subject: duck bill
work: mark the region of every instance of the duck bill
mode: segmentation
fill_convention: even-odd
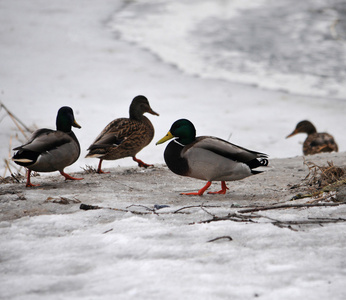
[[[77,128],[81,128],[81,126],[75,121],[77,120],[74,120],[72,126]]]
[[[295,135],[298,133],[297,130],[294,130],[293,132],[286,137],[286,139]]]
[[[159,116],[159,114],[154,111],[150,108],[151,109],[147,112],[153,115]]]
[[[156,145],[161,144],[175,137],[170,133],[172,132],[168,132],[166,136],[165,136],[156,143]]]

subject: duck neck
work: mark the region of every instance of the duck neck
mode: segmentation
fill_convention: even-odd
[[[310,125],[305,128],[306,129],[306,133],[309,135],[316,133],[317,131],[313,124],[308,124]]]
[[[130,119],[134,119],[135,120],[141,121],[143,117],[143,113],[139,107],[137,105],[137,107],[132,104],[131,103],[129,113]]]
[[[183,138],[179,138],[175,140],[178,144],[180,144],[184,146],[189,144],[193,142],[194,142],[195,138],[193,137],[185,137]]]
[[[62,131],[67,133],[71,132],[71,130],[72,126],[68,124],[69,123],[65,121],[67,120],[63,120],[60,118],[58,118],[56,122],[56,127],[58,131]]]

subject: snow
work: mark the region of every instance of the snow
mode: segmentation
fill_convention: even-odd
[[[137,156],[144,161],[158,165],[163,164],[163,147],[153,143],[166,134],[172,123],[179,118],[188,118],[196,125],[198,135],[214,135],[250,149],[267,153],[273,158],[301,156],[303,135],[285,140],[300,120],[310,119],[320,131],[327,131],[334,135],[341,151],[345,151],[344,123],[346,109],[344,41],[320,40],[338,10],[334,0],[321,20],[306,16],[311,0],[292,7],[289,0],[275,4],[271,1],[143,1],[80,1],[13,0],[0,2],[0,61],[0,101],[28,126],[54,128],[57,110],[64,105],[72,106],[81,129],[73,129],[83,147],[80,159],[65,172],[80,172],[85,165],[97,166],[98,160],[84,158],[87,148],[102,129],[113,119],[127,116],[130,102],[137,95],[144,94],[160,117],[148,115],[156,130],[154,141]],[[0,272],[1,276],[0,299],[188,299],[290,299],[345,298],[345,227],[343,223],[307,228],[297,231],[277,227],[267,222],[256,224],[225,221],[190,225],[211,216],[198,208],[190,214],[137,215],[109,210],[79,211],[76,205],[67,207],[65,212],[44,215],[46,196],[72,197],[89,193],[89,204],[124,208],[132,204],[155,205],[169,204],[168,212],[187,205],[200,204],[204,201],[229,207],[237,199],[241,202],[242,192],[254,179],[242,182],[224,198],[186,199],[176,196],[177,192],[168,182],[162,187],[173,192],[167,196],[155,192],[156,180],[134,182],[140,189],[118,194],[118,184],[127,175],[115,173],[113,185],[99,187],[103,180],[88,176],[84,182],[69,182],[70,191],[55,188],[55,181],[63,181],[60,176],[42,189],[28,190],[21,186],[10,196],[0,194],[1,202],[19,207],[24,204],[13,198],[22,193],[44,213],[0,222]],[[0,109],[0,158],[9,157],[9,149],[21,143],[13,137],[18,131],[9,117]],[[277,9],[294,13],[287,18],[293,29],[282,53],[279,25],[280,17],[270,18]],[[282,59],[272,65],[266,55],[268,37],[273,30],[276,48]],[[244,25],[234,39],[229,38],[245,15],[252,28],[258,28],[267,34],[263,37],[249,36],[250,29]],[[117,166],[128,168],[136,166],[130,158],[104,163],[104,169],[114,172]],[[316,208],[307,210],[306,214],[341,217],[337,208]],[[269,215],[274,218],[306,215],[301,209],[298,213],[279,211]],[[232,236],[232,241],[207,242],[215,237]],[[304,33],[306,19],[313,25],[306,41]],[[195,189],[202,183],[192,179],[188,184]],[[315,12],[330,2],[319,0]],[[260,46],[259,50],[250,48],[252,40]],[[291,53],[298,53],[300,60],[292,67],[296,57]],[[328,50],[336,59],[326,60]],[[0,165],[1,177],[4,172],[4,165]],[[143,176],[155,171],[145,170]],[[32,181],[44,181],[42,176]],[[77,190],[85,185],[87,191]],[[226,212],[223,206],[217,213]],[[268,2],[274,5],[266,9]],[[260,17],[256,19],[256,8]]]
[[[333,299],[341,299],[344,279],[340,270],[341,257],[345,244],[339,240],[330,239],[333,249],[322,242],[324,236],[337,236],[331,227],[316,228],[307,232],[284,231],[267,224],[259,226],[229,222],[222,222],[192,226],[173,220],[160,220],[156,217],[146,219],[135,216],[129,216],[101,225],[99,221],[99,213],[74,214],[72,219],[69,215],[35,217],[17,221],[8,229],[11,239],[5,245],[2,251],[8,253],[10,249],[22,249],[2,259],[6,262],[12,260],[12,268],[5,269],[5,280],[2,280],[2,288],[7,287],[7,291],[3,291],[3,299],[10,299],[14,294],[16,299],[83,299],[172,299],[182,298],[191,299],[247,299],[264,296],[265,299],[295,299],[299,297],[314,299],[313,295],[323,297],[334,295]],[[234,241],[229,243],[223,242],[207,243],[206,238],[218,235],[223,232],[231,235]],[[339,235],[345,230],[345,226],[339,226]],[[109,233],[103,233],[112,228]]]
[[[286,299],[326,297],[341,299],[345,296],[344,281],[344,257],[345,239],[340,237],[344,236],[345,225],[317,226],[296,231],[276,227],[267,222],[247,223],[224,221],[200,224],[191,223],[210,219],[210,215],[197,208],[189,210],[190,214],[166,214],[185,204],[170,204],[170,207],[158,215],[137,215],[109,210],[79,211],[69,214],[45,215],[21,218],[12,222],[1,222],[2,255],[1,262],[2,284],[0,290],[3,299],[114,299],[178,299],[250,299],[258,297],[266,299]],[[227,206],[227,201],[212,200],[205,197],[207,211],[220,214],[220,208],[207,208],[210,204]],[[296,212],[302,218],[306,214],[312,216],[321,214],[320,208]],[[267,214],[272,218],[278,218],[291,212],[280,211]],[[232,236],[232,241],[221,240],[214,242],[207,241],[220,236]],[[323,216],[336,214],[336,208],[324,208]],[[100,194],[97,201],[107,203],[109,196]],[[112,194],[113,206],[119,206],[116,194]],[[134,192],[132,197],[141,203],[138,193]],[[151,194],[152,201],[164,201]],[[79,198],[86,198],[82,191]],[[145,204],[149,203],[151,199],[146,199]],[[50,189],[42,192],[52,193]],[[33,195],[40,196],[36,190]]]

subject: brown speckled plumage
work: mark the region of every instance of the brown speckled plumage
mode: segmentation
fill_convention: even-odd
[[[154,128],[149,119],[142,115],[146,112],[156,115],[159,115],[152,110],[147,99],[143,96],[136,96],[133,100],[130,106],[130,118],[120,118],[113,121],[108,124],[95,140],[92,145],[88,148],[89,152],[86,157],[95,157],[100,159],[99,166],[97,172],[100,173],[104,173],[101,169],[102,160],[114,160],[127,157],[131,157],[142,167],[148,167],[148,165],[136,158],[136,154],[149,144],[153,138],[154,134]]]
[[[335,141],[333,136],[325,132],[319,133],[311,122],[305,120],[298,123],[294,131],[289,135],[285,138],[288,138],[299,133],[307,133],[308,135],[306,139],[303,144],[303,155],[311,155],[324,152],[334,152],[332,151],[338,152],[338,146]]]

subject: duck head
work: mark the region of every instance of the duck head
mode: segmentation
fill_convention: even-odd
[[[57,115],[56,124],[57,130],[65,132],[70,132],[72,126],[77,128],[81,128],[81,126],[75,121],[74,114],[72,108],[65,106],[60,108]]]
[[[159,114],[152,110],[149,103],[148,99],[144,96],[140,95],[138,96],[137,96],[132,100],[129,111],[130,117],[132,119],[141,120],[142,117],[145,112],[150,113],[150,114],[159,116]]]
[[[175,137],[177,138],[176,140],[180,143],[184,145],[186,145],[192,143],[195,139],[196,135],[196,131],[194,126],[193,123],[186,119],[180,119],[174,122],[166,136],[165,136],[156,143],[156,145],[163,143]]]
[[[314,126],[310,121],[305,120],[300,122],[296,125],[296,126],[295,130],[285,138],[288,138],[295,135],[299,133],[303,133],[312,134],[317,132],[315,127]]]

